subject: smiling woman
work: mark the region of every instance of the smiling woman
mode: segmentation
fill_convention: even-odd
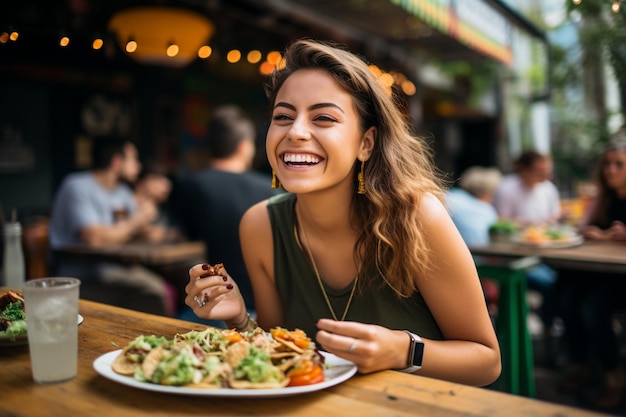
[[[240,233],[245,262],[253,285],[258,323],[264,328],[283,327],[304,330],[325,351],[355,363],[361,373],[392,369],[476,385],[492,383],[500,373],[500,355],[497,340],[488,314],[473,260],[442,203],[443,189],[426,143],[413,135],[405,116],[385,87],[363,60],[339,46],[310,40],[300,40],[290,44],[284,55],[284,66],[272,73],[266,88],[273,114],[267,134],[266,149],[269,164],[287,192],[251,207],[240,222]],[[207,265],[191,267],[186,302],[199,317],[222,320],[241,331],[252,328],[234,275],[204,277]],[[200,306],[192,300],[207,293],[210,301]]]

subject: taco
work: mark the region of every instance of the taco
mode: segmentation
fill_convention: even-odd
[[[153,335],[148,336],[140,335],[130,342],[115,359],[112,365],[112,369],[117,373],[124,375],[133,375],[138,368],[140,367],[148,353],[157,347],[162,345],[169,340],[162,336],[158,337]]]

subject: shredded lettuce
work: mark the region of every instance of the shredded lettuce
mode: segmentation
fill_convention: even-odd
[[[25,334],[27,330],[26,325],[24,308],[21,301],[16,301],[9,304],[0,314],[0,316],[9,320],[10,324],[4,332],[0,331],[0,334],[6,334],[14,342],[16,337],[17,337]]]
[[[234,372],[236,379],[246,379],[254,383],[269,382],[277,382],[283,379],[279,369],[274,366],[271,361],[268,353],[250,346],[249,351],[249,355],[244,358],[237,367]]]

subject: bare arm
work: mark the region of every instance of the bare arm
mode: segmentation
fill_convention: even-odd
[[[122,244],[128,241],[134,236],[150,224],[157,214],[155,205],[146,204],[138,207],[138,210],[128,219],[120,221],[112,225],[94,225],[85,227],[80,230],[81,237],[87,245],[97,247]]]
[[[443,206],[434,197],[430,196],[423,201],[419,210],[427,240],[431,245],[431,250],[437,264],[429,275],[417,278],[419,289],[434,316],[444,336],[442,341],[424,339],[424,350],[423,365],[417,374],[477,386],[487,385],[497,378],[501,370],[499,345],[489,316],[475,266],[470,253]],[[361,323],[332,321],[324,319],[319,321],[317,340],[328,351],[355,362],[362,373],[372,372],[383,369],[405,368],[410,340],[404,332]],[[356,348],[350,352],[350,348],[356,339]]]
[[[266,200],[250,208],[243,217],[240,226],[240,237],[245,264],[253,287],[258,324],[263,328],[267,329],[284,325],[284,313],[274,278],[274,257],[272,233]]]

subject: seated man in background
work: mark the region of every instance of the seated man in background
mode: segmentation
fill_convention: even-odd
[[[75,277],[81,280],[81,297],[126,308],[163,315],[168,314],[169,295],[167,287],[163,279],[140,265],[129,265],[71,254],[61,251],[64,247],[83,244],[94,247],[102,247],[122,244],[145,232],[157,214],[155,204],[137,204],[132,191],[123,181],[134,183],[141,167],[135,145],[129,140],[113,137],[103,137],[95,140],[92,149],[92,170],[70,174],[62,183],[56,195],[52,210],[50,224],[50,246],[53,254],[52,269],[56,275]]]
[[[553,175],[553,162],[551,157],[540,153],[534,150],[526,150],[520,154],[514,162],[514,173],[508,175],[503,178],[494,197],[494,203],[500,219],[511,220],[522,228],[530,225],[545,226],[557,223],[561,216],[561,209],[559,191],[551,179]],[[541,264],[527,271],[528,288],[540,294],[542,299],[539,311],[544,331],[548,331],[552,328],[556,314],[556,302],[557,272],[547,265]]]

